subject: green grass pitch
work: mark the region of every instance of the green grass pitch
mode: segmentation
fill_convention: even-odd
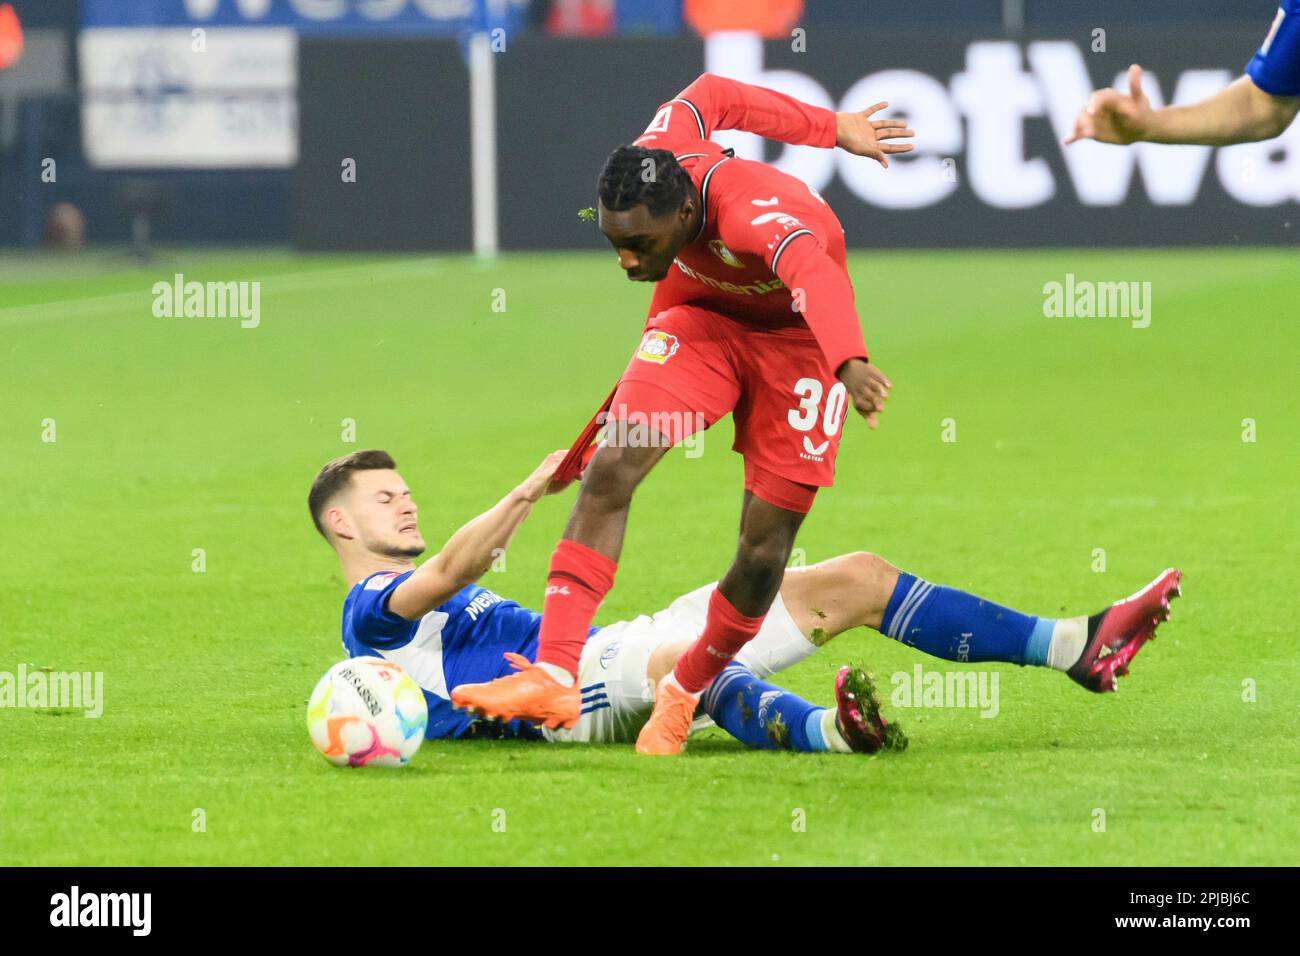
[[[567,748],[517,742],[428,743],[404,771],[337,771],[312,750],[304,726],[307,694],[338,653],[343,580],[307,518],[305,491],[322,461],[362,446],[391,449],[414,490],[431,545],[495,500],[585,423],[637,343],[649,289],[625,282],[608,254],[510,256],[491,266],[465,258],[299,257],[277,253],[166,253],[144,269],[117,258],[0,261],[0,481],[6,503],[0,552],[0,672],[33,667],[104,672],[103,716],[0,708],[0,864],[1013,864],[1294,864],[1300,855],[1300,655],[1296,652],[1298,295],[1295,250],[853,254],[851,265],[869,346],[896,386],[878,433],[849,420],[835,488],[821,495],[798,541],[809,563],[848,550],[874,550],[908,570],[1037,614],[1092,613],[1173,563],[1185,570],[1184,597],[1116,695],[1092,696],[1054,672],[1000,665],[1000,711],[888,707],[912,737],[908,753],[870,758],[752,752],[714,730],[679,759],[642,760],[627,747]],[[742,480],[727,421],[706,437],[702,458],[674,452],[640,489],[606,622],[649,611],[722,573],[733,550]],[[154,318],[150,285],[179,271],[188,279],[261,281],[261,326],[243,330],[236,319]],[[845,660],[863,660],[887,688],[894,672],[948,666],[869,632],[847,633],[783,678],[793,691],[829,703],[833,671]],[[1077,279],[1150,281],[1153,320],[1044,318],[1043,283]],[[486,586],[534,607],[573,493],[542,503]],[[356,445],[342,442],[343,419],[356,420]]]

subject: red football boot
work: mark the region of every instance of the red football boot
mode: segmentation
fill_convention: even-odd
[[[1098,693],[1116,691],[1118,677],[1126,675],[1132,660],[1147,641],[1154,638],[1157,626],[1170,617],[1170,599],[1180,596],[1181,572],[1172,568],[1166,570],[1140,591],[1118,602],[1089,620],[1089,640],[1081,657],[1067,672],[1071,679],[1088,689]]]
[[[837,714],[836,723],[844,739],[855,752],[875,753],[881,750],[904,751],[909,741],[898,725],[889,723],[880,712],[880,704],[872,678],[864,669],[846,665],[839,670],[835,682],[835,694]]]

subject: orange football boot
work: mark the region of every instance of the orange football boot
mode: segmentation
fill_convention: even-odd
[[[649,720],[639,733],[635,748],[638,753],[656,755],[675,755],[681,752],[689,734],[699,698],[672,683],[661,681],[657,689],[653,711]]]
[[[520,719],[541,724],[552,729],[558,727],[571,728],[578,720],[581,710],[581,697],[577,682],[568,688],[562,685],[543,669],[519,654],[507,652],[504,657],[518,672],[484,683],[460,685],[451,691],[451,703],[459,709],[506,721]]]

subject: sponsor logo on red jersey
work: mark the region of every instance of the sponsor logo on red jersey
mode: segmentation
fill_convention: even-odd
[[[743,285],[717,279],[700,272],[683,262],[680,258],[675,258],[674,263],[683,274],[712,289],[737,295],[762,295],[779,291],[785,288],[781,280],[775,277],[766,281],[758,281]]]

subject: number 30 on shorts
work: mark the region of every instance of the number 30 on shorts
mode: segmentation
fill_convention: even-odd
[[[791,408],[788,413],[789,424],[798,431],[809,432],[817,422],[824,391],[821,380],[806,377],[798,380],[794,387],[794,394],[800,398],[798,408]],[[842,382],[836,382],[826,394],[825,408],[822,414],[822,427],[826,437],[833,437],[838,431],[843,421],[847,403],[847,388]]]

